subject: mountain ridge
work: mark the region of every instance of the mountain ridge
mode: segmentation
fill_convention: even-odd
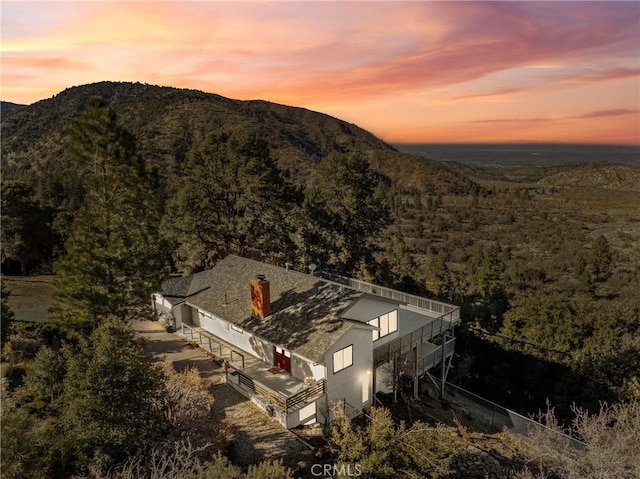
[[[193,90],[125,82],[99,82],[65,89],[51,98],[5,112],[2,118],[2,160],[9,173],[31,169],[37,172],[46,172],[48,163],[64,157],[68,144],[64,131],[81,112],[85,101],[97,95],[108,101],[118,116],[119,121],[137,137],[141,154],[149,164],[169,173],[177,171],[191,148],[205,137],[208,132],[221,129],[250,132],[266,139],[278,164],[289,171],[295,182],[307,182],[320,159],[334,152],[344,153],[357,152],[365,156],[374,172],[388,179],[390,184],[399,188],[427,192],[466,192],[476,186],[469,178],[436,161],[400,152],[364,129],[326,114],[299,107],[278,104],[262,100],[233,100],[220,95]]]

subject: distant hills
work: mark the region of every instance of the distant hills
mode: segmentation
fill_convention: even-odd
[[[570,167],[544,177],[537,183],[546,186],[572,187],[589,188],[601,188],[611,190],[623,190],[640,192],[640,167],[628,165],[605,163],[591,163]]]
[[[599,188],[614,190],[640,191],[640,147],[628,145],[606,145],[584,144],[507,143],[503,144],[399,144],[394,146],[400,151],[427,157],[441,162],[450,168],[477,181],[491,180],[552,186],[587,188]]]
[[[52,98],[26,106],[2,102],[2,157],[4,176],[17,175],[26,169],[45,174],[50,164],[64,158],[68,144],[64,131],[81,112],[88,97],[100,96],[109,102],[122,124],[137,137],[140,152],[149,164],[169,173],[179,170],[190,149],[212,131],[221,129],[254,133],[268,141],[273,155],[281,167],[289,170],[294,181],[304,184],[321,158],[333,152],[360,152],[369,160],[372,170],[391,186],[424,192],[469,192],[475,185],[468,177],[436,161],[399,151],[357,126],[324,114],[305,109],[262,101],[241,101],[199,91],[132,83],[101,82],[67,89]]]

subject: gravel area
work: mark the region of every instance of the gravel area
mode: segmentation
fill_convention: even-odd
[[[169,358],[178,369],[192,365],[196,365],[205,379],[211,383],[211,388],[214,399],[213,411],[220,420],[225,420],[231,428],[233,438],[228,451],[229,458],[236,464],[244,467],[268,459],[282,459],[290,467],[296,467],[299,462],[309,460],[311,454],[308,448],[293,434],[263,412],[255,405],[224,382],[224,367],[211,359],[201,350],[190,344],[175,333],[167,333],[159,323],[150,321],[134,321],[132,325],[134,332],[138,335],[148,338],[151,352],[160,360]]]

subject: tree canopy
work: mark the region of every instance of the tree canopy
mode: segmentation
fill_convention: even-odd
[[[324,158],[319,164],[314,181],[307,190],[304,202],[304,220],[298,241],[298,245],[302,257],[307,261],[319,262],[322,268],[341,274],[352,274],[359,269],[369,267],[374,263],[373,254],[377,248],[375,238],[390,221],[389,211],[380,185],[371,175],[368,162],[359,154],[339,154],[335,153]]]
[[[188,159],[183,168],[183,175],[175,178],[170,183],[171,194],[163,222],[163,231],[174,242],[176,262],[182,270],[191,271],[212,267],[215,262],[229,254],[267,256],[284,258],[291,249],[290,235],[291,209],[297,204],[297,192],[289,182],[285,173],[276,166],[265,141],[253,136],[223,132],[214,132],[190,151]]]
[[[148,303],[149,294],[156,289],[165,260],[158,230],[160,212],[151,175],[146,172],[143,161],[135,152],[135,142],[132,136],[118,124],[114,114],[103,101],[89,101],[85,111],[71,129],[74,160],[81,171],[84,201],[73,221],[70,235],[65,244],[66,253],[53,265],[56,273],[52,320],[69,332],[87,334],[95,327],[95,322],[110,314],[127,317]]]
[[[103,455],[110,460],[121,459],[146,443],[161,436],[164,419],[162,403],[164,383],[164,375],[159,365],[153,365],[149,360],[146,344],[143,340],[134,338],[129,326],[116,317],[107,317],[91,335],[90,341],[92,346],[72,356],[68,361],[68,371],[64,380],[64,398],[61,419],[65,434],[69,438],[73,460],[83,465],[93,458]]]

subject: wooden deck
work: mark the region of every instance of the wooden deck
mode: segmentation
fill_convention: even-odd
[[[206,351],[215,359],[224,364],[226,360],[228,372],[233,377],[233,382],[251,392],[258,395],[279,406],[286,412],[305,404],[325,393],[325,381],[321,380],[310,384],[296,378],[287,372],[238,349],[204,329],[194,325],[183,324],[178,334],[193,342]]]

